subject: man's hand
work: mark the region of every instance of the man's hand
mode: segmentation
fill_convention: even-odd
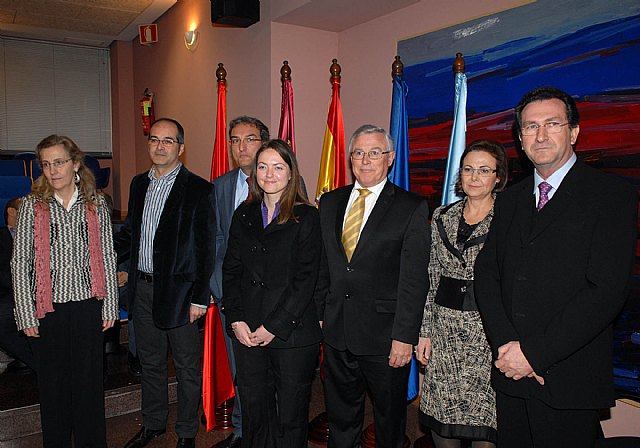
[[[395,368],[403,367],[404,365],[408,364],[411,360],[413,346],[410,344],[395,340],[392,340],[392,344],[390,353],[389,358],[389,366]]]
[[[266,346],[274,339],[275,335],[270,333],[262,324],[256,331],[250,334],[250,337],[257,346]]]
[[[422,365],[426,366],[429,362],[431,350],[431,338],[426,338],[420,337],[418,345],[416,347],[416,358]]]
[[[23,329],[23,333],[24,332],[26,336],[31,337],[40,337],[39,334],[39,330],[37,326],[36,327],[32,327]]]
[[[248,347],[253,347],[258,346],[251,337],[252,334],[246,322],[242,321],[238,321],[231,324],[233,331],[238,341],[242,344]]]
[[[511,341],[498,348],[498,358],[495,363],[495,365],[506,377],[511,378],[516,381],[526,377],[534,377],[540,384],[544,384],[544,379],[536,375],[521,349],[519,341]]]
[[[118,287],[121,287],[128,283],[128,272],[120,271],[118,271],[117,274]]]
[[[193,323],[205,314],[206,314],[207,309],[202,307],[198,307],[198,306],[192,304],[190,307],[190,323]]]

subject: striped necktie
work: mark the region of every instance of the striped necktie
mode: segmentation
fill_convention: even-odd
[[[365,198],[372,192],[367,189],[357,189],[360,195],[351,206],[345,221],[342,234],[342,242],[348,261],[350,261],[356,247],[364,215],[365,207]]]

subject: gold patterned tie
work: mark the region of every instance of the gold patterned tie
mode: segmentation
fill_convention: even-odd
[[[353,203],[349,211],[344,224],[342,235],[342,242],[348,261],[350,261],[356,247],[362,224],[365,208],[365,198],[372,192],[367,189],[357,189],[360,195]]]

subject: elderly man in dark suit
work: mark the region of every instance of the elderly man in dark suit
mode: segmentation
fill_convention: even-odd
[[[184,151],[184,132],[182,126],[173,119],[161,118],[151,126],[148,141],[149,154],[153,164],[151,170],[135,177],[131,183],[127,221],[114,240],[120,261],[129,258],[129,307],[135,320],[137,351],[142,367],[142,403],[143,425],[140,431],[126,444],[126,448],[141,448],[166,431],[168,408],[167,354],[170,346],[178,383],[178,399],[176,429],[179,447],[194,447],[198,424],[197,412],[200,403],[202,375],[200,358],[201,347],[196,320],[206,312],[210,299],[209,280],[213,269],[215,224],[213,189],[210,183],[188,171],[179,161],[179,157]]]
[[[516,107],[516,119],[523,150],[535,166],[535,174],[498,196],[491,230],[476,263],[475,274],[477,301],[495,358],[492,380],[497,393],[498,447],[592,447],[601,433],[597,410],[614,405],[612,357],[612,322],[623,306],[627,296],[636,240],[637,194],[620,179],[594,169],[577,160],[574,149],[580,129],[577,105],[572,97],[556,88],[542,87],[527,93]]]
[[[429,284],[427,270],[429,258],[430,234],[427,203],[386,180],[388,169],[394,161],[393,141],[385,130],[371,125],[365,125],[356,130],[349,143],[349,152],[356,183],[322,195],[319,206],[324,250],[315,298],[323,328],[325,353],[324,362],[325,398],[330,430],[329,447],[350,447],[359,446],[363,421],[365,395],[368,389],[373,402],[377,448],[398,448],[403,446],[406,421],[407,385],[413,346],[417,344],[423,309]]]

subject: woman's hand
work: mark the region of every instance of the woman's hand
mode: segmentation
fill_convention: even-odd
[[[29,337],[33,337],[37,338],[40,337],[39,334],[39,330],[37,326],[36,327],[32,327],[23,329],[24,334]]]
[[[250,336],[251,338],[257,346],[266,346],[274,339],[275,335],[271,333],[262,325],[254,332]]]
[[[257,345],[251,338],[251,333],[250,329],[247,324],[243,321],[236,321],[231,324],[234,333],[239,342],[244,345],[248,347],[253,347]]]
[[[128,272],[120,271],[118,271],[117,274],[118,287],[121,287],[128,283]]]
[[[102,328],[102,332],[104,332],[113,327],[115,322],[115,320],[103,320]]]
[[[431,352],[431,338],[426,338],[420,337],[418,345],[416,347],[416,358],[421,364],[425,366],[428,364]]]

